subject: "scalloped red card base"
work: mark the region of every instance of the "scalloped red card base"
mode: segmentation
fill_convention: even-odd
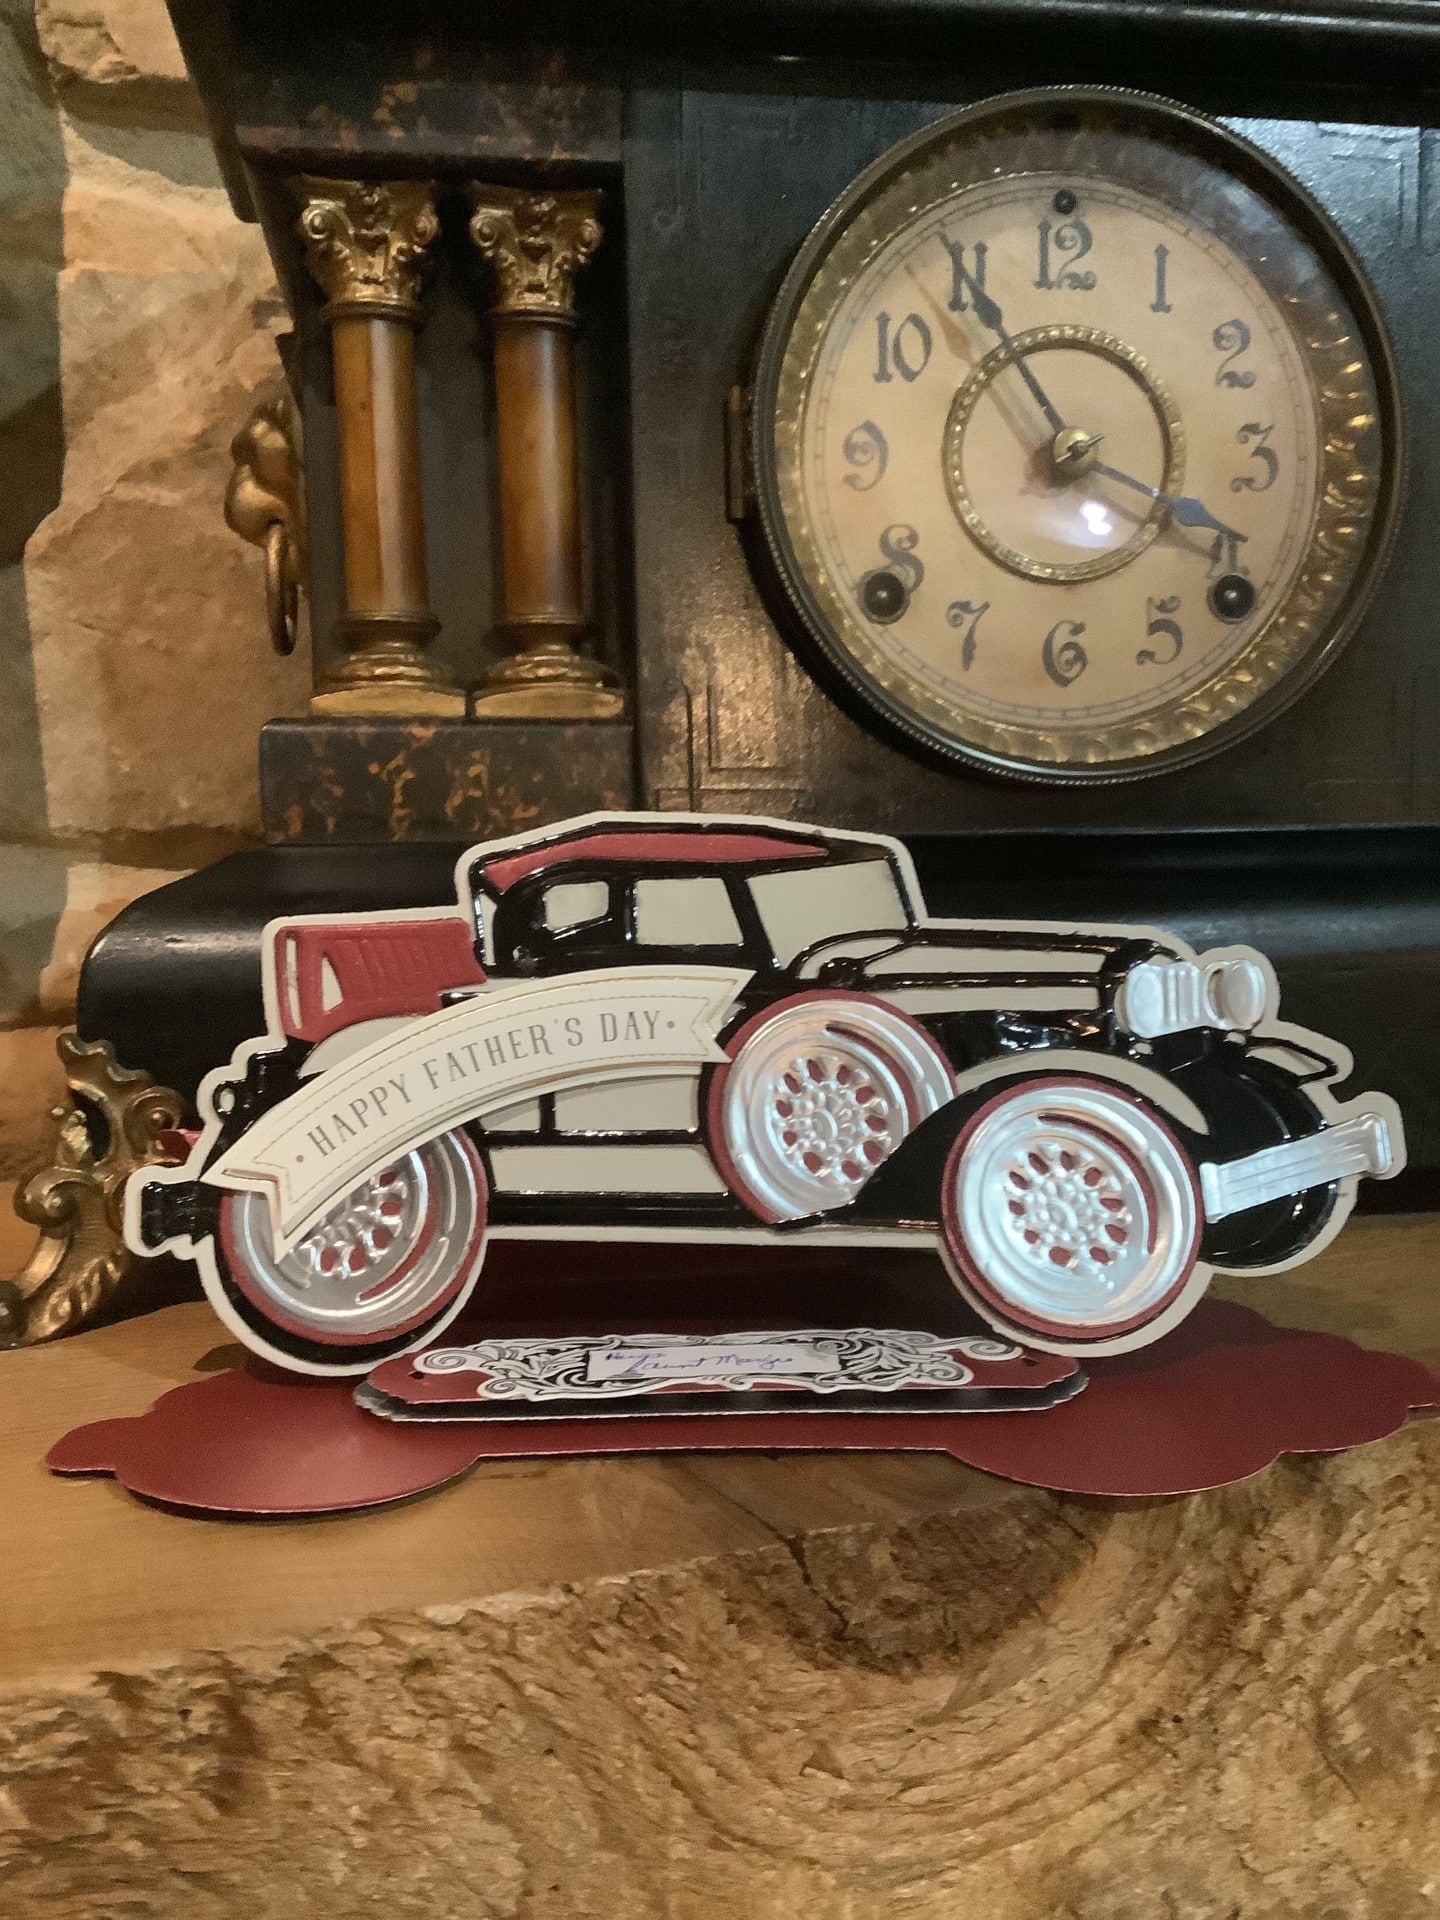
[[[348,1381],[308,1381],[262,1365],[202,1377],[164,1394],[146,1414],[78,1427],[51,1449],[47,1463],[57,1475],[112,1473],[131,1493],[178,1509],[229,1516],[322,1513],[376,1506],[438,1487],[484,1459],[684,1450],[938,1450],[999,1476],[1056,1490],[1106,1496],[1154,1496],[1210,1489],[1255,1474],[1284,1453],[1339,1451],[1383,1437],[1401,1427],[1412,1410],[1440,1405],[1440,1378],[1416,1361],[1363,1348],[1335,1336],[1279,1329],[1243,1306],[1209,1299],[1174,1333],[1139,1352],[1089,1363],[1087,1390],[1049,1410],[976,1414],[782,1414],[430,1424],[388,1421],[357,1407]]]

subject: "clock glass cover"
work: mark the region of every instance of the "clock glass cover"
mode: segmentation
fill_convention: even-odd
[[[852,184],[811,235],[775,301],[760,349],[751,422],[755,490],[767,554],[810,658],[851,703],[932,752],[1016,775],[1054,779],[1125,778],[1190,760],[1262,722],[1301,691],[1347,638],[1382,565],[1399,492],[1400,424],[1392,361],[1379,309],[1347,245],[1311,197],[1259,149],[1184,109],[1139,95],[1065,89],[1010,96],[973,108],[901,144]]]

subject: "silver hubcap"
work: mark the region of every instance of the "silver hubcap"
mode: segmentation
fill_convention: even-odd
[[[343,1298],[381,1288],[412,1251],[424,1222],[430,1184],[418,1154],[383,1170],[337,1205],[292,1251],[274,1263],[298,1289],[318,1301],[328,1296]]]
[[[819,999],[783,1009],[753,1033],[738,1053],[725,1085],[723,1116],[725,1143],[745,1196],[771,1219],[795,1219],[846,1205],[919,1120],[938,1110],[954,1092],[949,1070],[926,1037],[884,1005]]]
[[[293,1247],[278,1257],[273,1250],[268,1202],[260,1193],[237,1193],[226,1200],[232,1261],[244,1269],[234,1276],[254,1301],[317,1339],[374,1340],[414,1320],[445,1297],[476,1235],[481,1202],[473,1163],[464,1144],[451,1134],[410,1152],[340,1201]]]
[[[820,1046],[797,1053],[782,1070],[772,1089],[763,1125],[778,1160],[796,1174],[844,1192],[846,1199],[899,1143],[904,1134],[906,1117],[903,1092],[893,1073],[833,1047]]]
[[[1018,1255],[1084,1274],[1087,1280],[1103,1279],[1100,1269],[1130,1264],[1145,1249],[1148,1208],[1145,1195],[1130,1165],[1114,1151],[1073,1131],[1037,1133],[1024,1155],[1013,1155],[1005,1174],[1011,1240]]]
[[[1158,1310],[1192,1266],[1198,1212],[1193,1183],[1179,1144],[1149,1111],[1102,1087],[1060,1085],[1025,1086],[995,1108],[971,1135],[954,1175],[956,1214],[965,1251],[996,1298],[1024,1318],[1081,1330],[1114,1328]]]

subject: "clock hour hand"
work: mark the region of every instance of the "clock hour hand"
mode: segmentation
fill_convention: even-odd
[[[1058,435],[1066,431],[1065,422],[1044,391],[1024,356],[1017,349],[1013,339],[1005,327],[1000,307],[982,288],[968,268],[956,260],[956,269],[970,292],[973,309],[982,326],[995,333],[1007,352],[1009,359],[1026,384],[1053,432]]]
[[[1183,527],[1209,529],[1222,535],[1232,542],[1243,543],[1249,537],[1214,517],[1198,498],[1188,495],[1174,495],[1152,486],[1097,459],[1090,471],[1167,505],[1176,524]]]

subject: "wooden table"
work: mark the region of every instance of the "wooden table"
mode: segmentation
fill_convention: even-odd
[[[307,1522],[201,1522],[142,1506],[109,1481],[56,1483],[39,1464],[48,1445],[77,1421],[139,1411],[223,1345],[220,1326],[197,1304],[0,1359],[0,1439],[6,1494],[0,1652],[0,1912],[9,1920],[59,1916],[526,1916],[738,1916],[1078,1916],[1417,1916],[1440,1909],[1440,1422],[1340,1458],[1288,1460],[1236,1488],[1183,1500],[1099,1503],[1010,1486],[939,1457],[708,1456],[489,1465],[425,1500],[371,1515]],[[1440,1363],[1440,1220],[1354,1222],[1334,1248],[1294,1278],[1236,1290],[1282,1321],[1333,1330]]]

